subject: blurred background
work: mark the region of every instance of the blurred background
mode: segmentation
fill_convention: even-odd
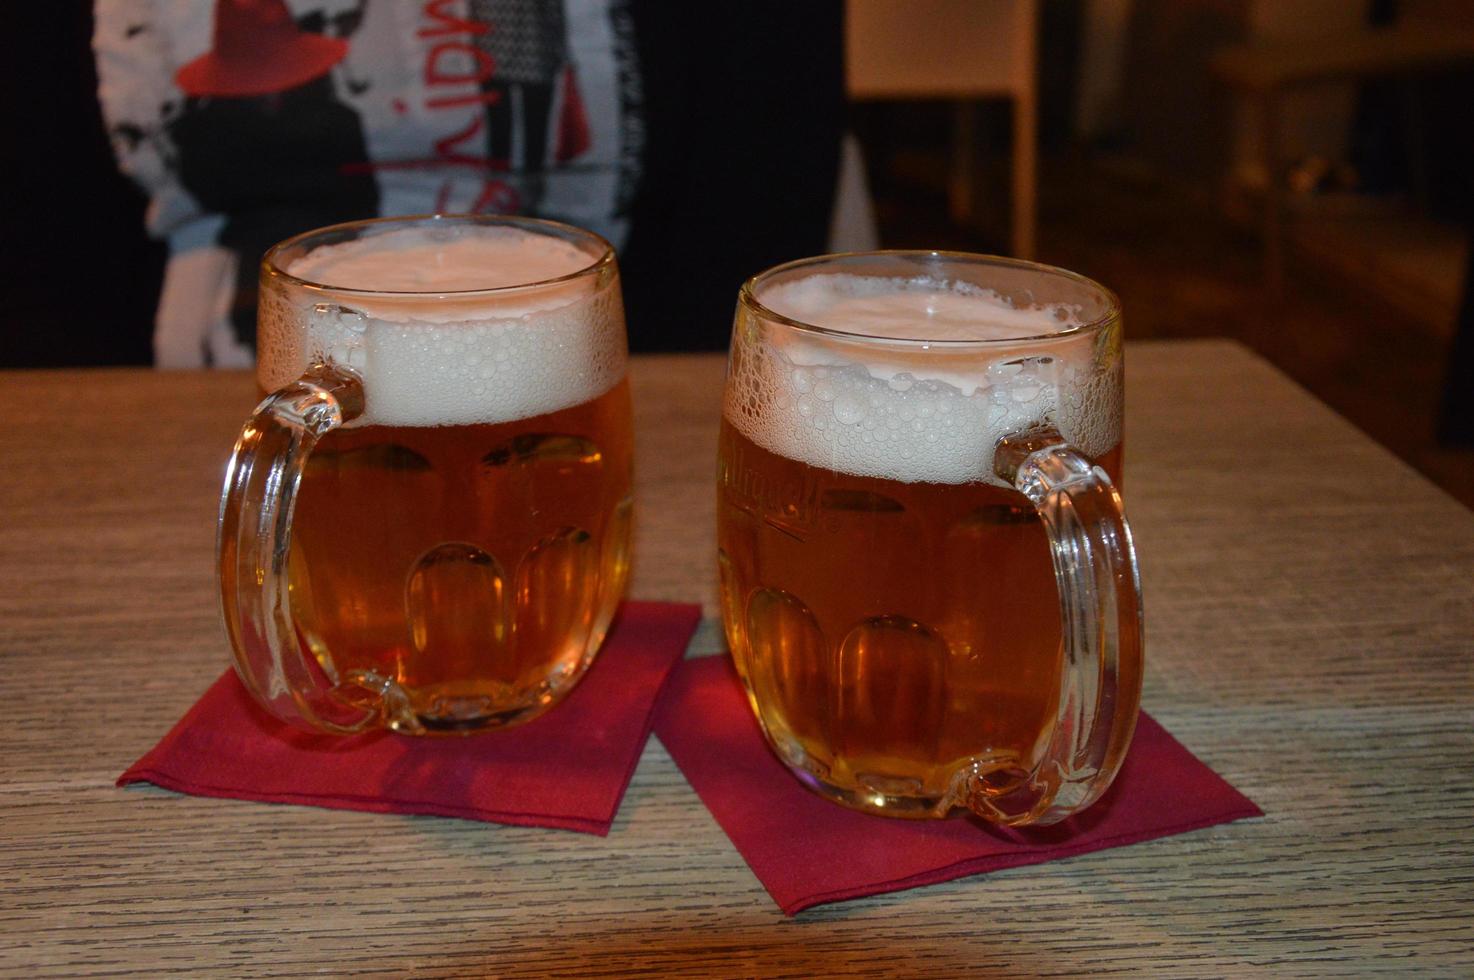
[[[1451,0],[849,0],[844,17],[848,138],[831,242],[846,246],[939,247],[1022,255],[1089,274],[1122,295],[1130,339],[1231,337],[1249,346],[1464,502],[1474,507],[1474,440],[1438,436],[1440,401],[1469,387],[1449,378],[1449,355],[1465,305],[1469,229],[1474,221],[1474,2]],[[11,138],[0,145],[6,200],[0,366],[149,364],[149,328],[164,261],[163,247],[143,234],[144,195],[117,171],[97,103],[90,3],[17,5],[0,64]]]
[[[1087,274],[1116,290],[1125,304],[1129,339],[1231,336],[1256,351],[1461,500],[1474,507],[1474,449],[1437,438],[1439,407],[1449,381],[1447,360],[1464,296],[1474,170],[1474,3],[1459,0],[930,0],[902,5],[863,0],[851,4],[849,65],[853,128],[863,149],[880,238],[887,247],[936,247],[1005,252],[1032,238],[1035,258]],[[894,20],[901,8],[935,7],[940,43],[991,29],[1004,49],[1038,52],[1034,63],[986,80],[996,94],[976,97],[931,78],[938,97],[896,92],[913,84],[898,64],[937,66],[940,60],[861,53],[855,45],[901,45]],[[1016,153],[1017,117],[1034,107],[1038,157]],[[1015,199],[1020,166],[1036,166],[1034,205]],[[1021,234],[1015,223],[1033,211],[1035,228]],[[968,66],[965,49],[952,64],[959,80]]]

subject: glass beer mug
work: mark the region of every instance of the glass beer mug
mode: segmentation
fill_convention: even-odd
[[[614,250],[595,234],[556,223],[501,216],[433,217],[358,222],[310,232],[273,247],[261,264],[257,378],[265,398],[243,430],[226,473],[217,548],[223,613],[239,675],[258,701],[278,717],[311,729],[342,734],[379,726],[410,734],[468,732],[527,721],[561,699],[588,669],[607,631],[627,578],[631,526],[632,434],[623,312]]]
[[[862,810],[904,817],[941,817],[957,806],[1005,825],[1055,823],[1097,800],[1117,772],[1134,730],[1142,676],[1142,624],[1137,567],[1120,497],[1123,357],[1120,308],[1111,292],[1078,275],[1026,262],[937,252],[880,252],[810,258],[765,271],[742,286],[731,344],[720,435],[718,532],[723,618],[733,660],[771,748],[803,783],[827,798]]]

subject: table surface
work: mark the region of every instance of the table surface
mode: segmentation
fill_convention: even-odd
[[[653,737],[609,836],[182,796],[149,787],[115,789],[113,779],[169,729],[227,662],[213,591],[213,526],[225,456],[254,393],[247,375],[116,370],[0,373],[0,684],[10,720],[0,751],[0,974],[80,976],[134,972],[470,974],[508,976],[556,974],[834,975],[1419,973],[1467,975],[1474,970],[1474,516],[1245,349],[1226,342],[1168,342],[1129,347],[1126,496],[1141,556],[1149,643],[1144,706],[1201,758],[1262,806],[1267,816],[1146,843],[782,916]],[[704,603],[697,653],[717,650],[712,474],[722,363],[715,355],[635,359],[639,507],[633,597]]]

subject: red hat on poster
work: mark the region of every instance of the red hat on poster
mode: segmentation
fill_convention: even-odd
[[[189,96],[248,97],[285,91],[322,76],[347,54],[348,42],[298,29],[283,0],[216,0],[212,49],[180,68],[175,77],[180,88]]]

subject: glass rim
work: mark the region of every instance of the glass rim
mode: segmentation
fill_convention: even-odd
[[[338,223],[308,230],[278,242],[265,252],[260,263],[262,273],[305,289],[337,295],[369,298],[418,299],[473,299],[483,296],[499,296],[566,283],[597,274],[615,263],[615,247],[602,236],[585,228],[553,220],[518,215],[438,213],[379,217]],[[278,261],[281,254],[314,238],[381,226],[400,225],[407,227],[433,225],[442,223],[517,227],[569,241],[582,239],[598,246],[599,251],[586,266],[565,274],[518,284],[457,290],[391,290],[338,286],[294,275],[285,269]]]
[[[807,333],[827,338],[898,347],[941,348],[949,350],[993,349],[1028,343],[1035,344],[1074,339],[1100,331],[1122,319],[1122,304],[1113,291],[1089,277],[1052,265],[1004,256],[951,250],[911,249],[877,249],[824,254],[797,259],[767,268],[745,280],[739,290],[739,301],[764,319]],[[1065,279],[1099,292],[1107,307],[1102,314],[1086,322],[1048,333],[1002,338],[927,338],[886,336],[860,333],[809,323],[774,311],[757,298],[757,290],[771,277],[807,267],[836,264],[844,260],[883,257],[906,259],[935,259],[972,265],[999,266]]]

